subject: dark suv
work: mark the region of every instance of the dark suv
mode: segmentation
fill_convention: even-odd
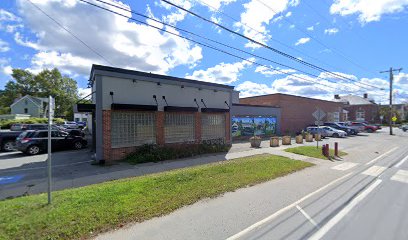
[[[30,130],[24,132],[20,134],[16,141],[16,148],[20,151],[26,153],[30,155],[35,155],[47,151],[48,141],[48,130]],[[69,149],[81,149],[87,145],[87,141],[83,137],[79,136],[74,136],[62,131],[52,130],[51,135],[51,140],[52,151],[58,150]]]
[[[339,124],[334,122],[325,122],[324,124],[325,126],[329,126],[335,129],[345,131],[347,135],[357,135],[358,133],[358,131],[352,128],[345,126]]]

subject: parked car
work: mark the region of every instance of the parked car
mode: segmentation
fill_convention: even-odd
[[[401,128],[404,132],[408,131],[408,125],[402,125]]]
[[[21,132],[11,131],[0,131],[0,150],[3,151],[13,151],[15,147],[15,142],[16,138],[20,135]]]
[[[352,121],[351,126],[355,126],[362,127],[363,130],[361,131],[365,131],[369,133],[375,132],[378,128],[377,127],[372,125],[368,125],[364,123],[360,122],[353,122]]]
[[[326,122],[325,121],[324,126],[328,126],[338,130],[342,130],[342,131],[346,132],[347,135],[357,135],[358,133],[359,132],[355,129],[351,128],[350,127],[341,125],[335,122]]]
[[[12,131],[17,131],[34,130],[43,130],[48,128],[48,125],[46,124],[13,124],[10,129]]]
[[[346,137],[347,135],[348,134],[344,131],[333,128],[329,126],[323,126],[322,128],[326,131],[329,137],[337,137],[335,138],[342,137]]]
[[[328,137],[328,135],[329,135],[327,131],[321,127],[314,126],[310,126],[306,128],[305,131],[309,133],[314,135],[316,134],[320,134],[322,138]]]
[[[76,122],[70,121],[66,121],[62,123],[61,126],[67,129],[78,129],[79,127],[79,126]]]
[[[47,151],[48,143],[48,130],[30,130],[22,132],[16,141],[16,146],[17,150],[30,155],[35,155]],[[58,150],[69,149],[81,149],[87,145],[87,141],[83,137],[70,135],[66,132],[56,130],[52,130],[51,137],[52,151]]]
[[[359,132],[364,132],[365,128],[363,124],[359,123],[355,124],[353,124],[350,122],[346,122],[342,123],[345,124],[343,125],[351,128],[354,129]]]

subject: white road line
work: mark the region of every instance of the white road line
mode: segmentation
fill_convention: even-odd
[[[387,167],[377,166],[373,166],[367,169],[363,172],[361,174],[372,176],[378,177],[383,172],[387,169]]]
[[[311,215],[309,215],[298,205],[296,205],[296,208],[304,215],[307,220],[309,220],[309,222],[317,228],[319,228],[318,224],[309,216]]]
[[[362,192],[347,205],[339,212],[332,218],[314,234],[308,239],[310,240],[319,240],[345,216],[360,202],[382,182],[381,178],[377,180]]]
[[[365,164],[366,165],[372,164],[373,163],[377,161],[381,158],[389,154],[399,148],[397,147],[395,147],[390,150],[381,155],[370,161]]]
[[[226,239],[228,240],[233,240],[238,239],[242,237],[253,230],[258,228],[262,226],[262,225],[275,218],[281,214],[294,207],[303,201],[316,194],[335,184],[340,181],[350,176],[353,172],[351,172],[347,174],[334,180],[326,185],[320,188],[313,192],[306,195],[300,199],[289,205],[277,211],[271,215],[257,222],[241,231],[234,235]]]
[[[405,158],[400,161],[393,167],[398,168],[407,160],[408,160],[408,156],[405,157]]]
[[[408,183],[408,171],[404,170],[398,170],[391,178],[391,180],[396,181],[398,181],[404,183]]]
[[[358,163],[346,162],[341,164],[340,164],[333,167],[331,169],[335,170],[344,171],[348,170],[358,165]]]

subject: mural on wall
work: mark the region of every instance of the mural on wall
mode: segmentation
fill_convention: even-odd
[[[271,117],[273,116],[267,117],[263,116],[255,117],[245,116],[247,117],[240,117],[232,116],[232,126],[231,128],[233,137],[246,136],[251,136],[255,135],[259,136],[266,135],[271,135],[276,133],[276,117]]]

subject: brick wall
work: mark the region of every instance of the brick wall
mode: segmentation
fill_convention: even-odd
[[[283,94],[272,94],[263,96],[244,98],[240,98],[240,103],[254,105],[279,106],[281,109],[281,119],[279,120],[281,124],[281,134],[293,134],[300,131],[309,125],[314,124],[315,120],[312,114],[316,109],[317,107],[321,109],[325,112],[340,112],[340,119],[342,119],[342,113],[343,103],[334,102],[296,96]],[[327,116],[322,120],[327,122]]]
[[[375,104],[371,104],[367,105],[351,105],[344,108],[348,111],[348,120],[351,121],[356,121],[356,115],[357,111],[364,111],[365,113],[365,121],[367,121],[371,123],[376,123],[380,122],[379,113],[379,106]]]
[[[105,161],[119,160],[124,158],[131,153],[136,152],[138,148],[137,146],[131,147],[111,148],[111,110],[104,110],[102,118],[103,120],[103,156]],[[164,127],[165,121],[165,112],[161,111],[156,111],[156,143],[161,146],[165,145]],[[195,143],[201,143],[201,112],[194,113],[195,121]],[[226,112],[225,130],[226,128],[226,141],[228,144],[231,142],[230,137],[230,114]],[[175,143],[171,144],[165,144],[176,147],[180,147],[184,144]]]
[[[103,124],[102,128],[103,134],[103,159],[108,160],[112,158],[110,148],[111,150],[111,110],[103,110],[102,113],[102,120]]]

